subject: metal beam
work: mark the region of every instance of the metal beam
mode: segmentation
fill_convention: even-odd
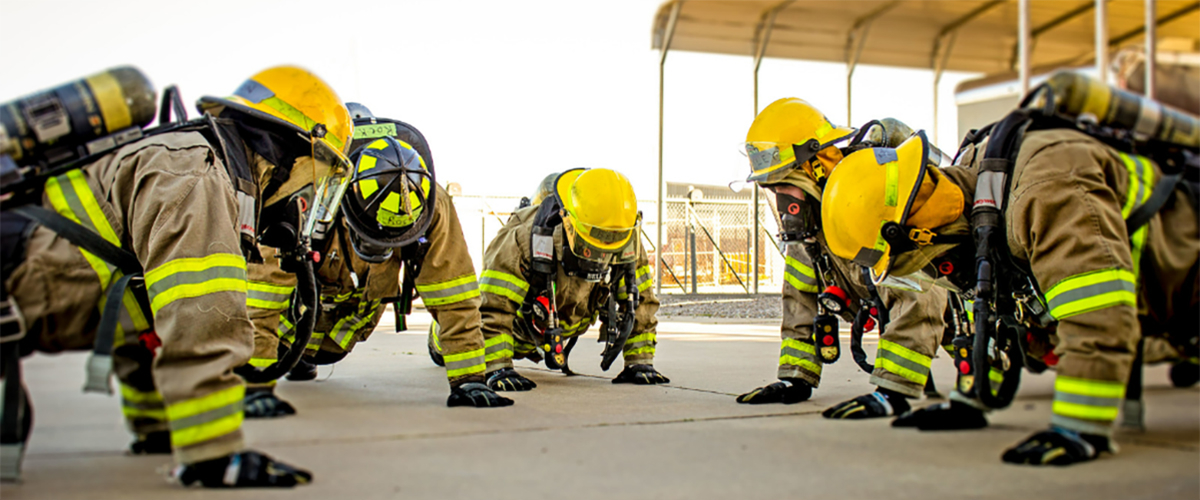
[[[755,39],[756,46],[753,71],[753,95],[754,117],[758,115],[758,77],[761,64],[778,13],[794,0],[784,0],[763,12],[756,30]],[[758,274],[760,248],[759,243],[759,220],[760,190],[757,183],[752,183],[752,201],[753,205],[752,214],[752,250],[751,257],[752,293],[758,294],[759,290],[759,272]]]
[[[1156,19],[1155,24],[1159,26],[1172,22],[1190,13],[1200,9],[1200,2],[1195,2],[1176,11],[1163,16]],[[1109,40],[1108,44],[1111,49],[1141,34],[1145,31],[1146,27],[1143,26],[1125,33]]]
[[[1040,26],[1033,28],[1030,33],[1031,47],[1036,44],[1036,39],[1043,34],[1085,13],[1094,8],[1102,2],[1106,3],[1112,0],[1095,0],[1094,3],[1089,2],[1082,5],[1055,18]],[[1012,56],[1010,60],[1010,67],[1015,68],[1019,59],[1018,48],[1014,46]]]
[[[865,41],[871,24],[875,19],[889,11],[898,5],[901,1],[897,0],[880,6],[855,20],[847,34],[845,53],[847,64],[846,89],[847,93],[847,110],[846,125],[850,124],[851,120],[852,106],[851,98],[852,90],[852,76],[865,45]]]
[[[1157,31],[1156,8],[1156,0],[1145,0],[1145,61],[1144,65],[1145,81],[1145,88],[1144,95],[1150,99],[1155,99],[1155,69],[1157,65],[1156,56]]]
[[[1108,25],[1107,21],[1108,17],[1106,0],[1095,0],[1095,14],[1094,18],[1095,26],[1095,66],[1098,79],[1103,82],[1107,82],[1108,56],[1107,46],[1108,32]]]
[[[1030,82],[1030,46],[1030,23],[1029,0],[1018,0],[1018,70],[1022,96],[1028,93]]]
[[[933,136],[936,142],[938,135],[938,116],[939,108],[938,89],[942,75],[955,41],[958,29],[990,10],[1004,3],[1004,0],[994,0],[980,6],[975,9],[943,26],[934,40],[930,64],[934,71],[933,94]]]
[[[657,214],[656,224],[655,255],[661,257],[664,220],[663,215],[663,206],[665,195],[665,185],[663,173],[664,113],[664,74],[666,57],[669,50],[683,1],[679,0],[673,4],[661,49],[659,66],[659,132],[658,165],[656,210]],[[655,260],[656,271],[655,280],[655,294],[661,294],[662,258]]]

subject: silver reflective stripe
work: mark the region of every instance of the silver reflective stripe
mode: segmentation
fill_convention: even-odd
[[[1108,436],[1112,436],[1112,427],[1110,422],[1101,423],[1054,414],[1052,414],[1050,425],[1060,427],[1082,433]]]
[[[480,355],[457,361],[447,361],[445,367],[448,372],[470,368],[476,366],[480,366],[485,365],[485,355]]]
[[[877,350],[877,358],[884,359],[908,369],[918,374],[928,376],[930,371],[929,367],[925,366],[903,357],[889,350],[883,349]]]
[[[170,421],[170,427],[174,430],[180,430],[216,421],[222,418],[237,414],[243,412],[243,401],[240,400],[232,404],[226,405],[201,413],[180,419]]]
[[[1136,285],[1130,281],[1122,280],[1110,280],[1063,292],[1056,295],[1048,301],[1048,306],[1052,312],[1062,306],[1076,301],[1085,299],[1116,291],[1124,291],[1132,293],[1136,291]]]
[[[1005,174],[1001,172],[987,171],[979,173],[975,199],[972,207],[989,206],[995,208],[999,208],[999,204],[1003,198],[1003,192],[1005,181]]]
[[[814,354],[808,353],[792,347],[785,346],[781,348],[781,356],[792,356],[797,358],[813,360],[816,359]]]
[[[1119,406],[1122,400],[1121,398],[1109,398],[1079,395],[1065,392],[1060,390],[1055,393],[1054,401],[1083,405],[1101,407],[1109,407],[1114,408]]]

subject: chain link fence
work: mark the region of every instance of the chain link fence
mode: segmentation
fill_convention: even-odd
[[[643,214],[642,243],[652,263],[661,257],[658,279],[664,293],[754,293],[753,254],[753,201],[746,199],[716,199],[690,200],[686,198],[667,198],[663,208],[664,224],[662,252],[655,252],[656,208],[654,200],[639,200],[638,205]],[[459,195],[453,198],[454,203],[476,271],[482,273],[484,251],[520,203],[520,197]],[[777,239],[777,221],[764,196],[759,205],[758,292],[777,293],[783,282],[784,262]]]

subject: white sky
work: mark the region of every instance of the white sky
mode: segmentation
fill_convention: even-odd
[[[547,173],[577,167],[610,167],[628,175],[640,199],[654,199],[657,176],[658,52],[649,49],[653,15],[663,0],[544,1],[251,1],[28,1],[0,0],[0,47],[5,47],[0,102],[117,65],[136,64],[159,88],[178,83],[188,104],[202,95],[228,95],[245,79],[268,66],[297,63],[327,80],[344,100],[364,103],[378,116],[401,119],[418,127],[429,139],[441,184],[458,181],[468,195],[527,195]],[[745,176],[749,166],[737,150],[752,119],[752,58],[672,51],[666,64],[665,178],[670,181],[721,185]],[[917,128],[932,128],[932,71],[860,66],[854,75],[854,126],[872,118],[894,116]],[[845,65],[766,59],[760,72],[760,107],[782,97],[798,96],[816,105],[835,123],[845,123]],[[953,86],[971,75],[947,73],[941,83],[940,147],[952,151],[957,144]]]

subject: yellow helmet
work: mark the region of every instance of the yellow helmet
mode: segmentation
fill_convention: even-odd
[[[814,181],[821,183],[842,157],[841,152],[834,145],[849,138],[855,132],[852,128],[835,126],[818,110],[803,100],[796,98],[784,98],[771,103],[758,114],[748,130],[744,146],[753,172],[746,180],[766,184],[780,183],[794,168],[802,168]]]
[[[870,148],[857,151],[847,156],[830,176],[822,194],[821,216],[826,240],[832,253],[872,270],[877,283],[886,278],[893,269],[894,257],[902,253],[928,248],[934,244],[941,244],[933,230],[956,221],[964,210],[963,191],[947,181],[937,168],[930,168],[929,157],[930,146],[924,132],[920,132],[895,148]],[[917,265],[923,267],[930,262],[926,260]]]
[[[353,127],[350,115],[342,101],[328,84],[308,71],[294,66],[279,66],[264,70],[254,75],[235,90],[232,96],[221,98],[205,96],[196,105],[202,113],[221,107],[228,108],[281,130],[296,133],[294,137],[308,144],[311,161],[298,161],[291,167],[295,174],[303,163],[310,165],[315,193],[303,232],[310,236],[327,228],[332,222],[346,188],[349,171],[348,153]],[[307,182],[291,180],[289,184],[293,186],[304,186]]]
[[[630,262],[637,259],[637,231],[640,221],[636,197],[628,178],[608,168],[570,170],[558,176],[556,190],[564,211],[564,234],[573,254],[583,260],[602,263],[619,263]]]
[[[544,178],[531,198],[530,204],[534,206],[540,205],[543,200],[555,193],[556,185],[556,181],[559,176],[559,173],[551,173]]]

